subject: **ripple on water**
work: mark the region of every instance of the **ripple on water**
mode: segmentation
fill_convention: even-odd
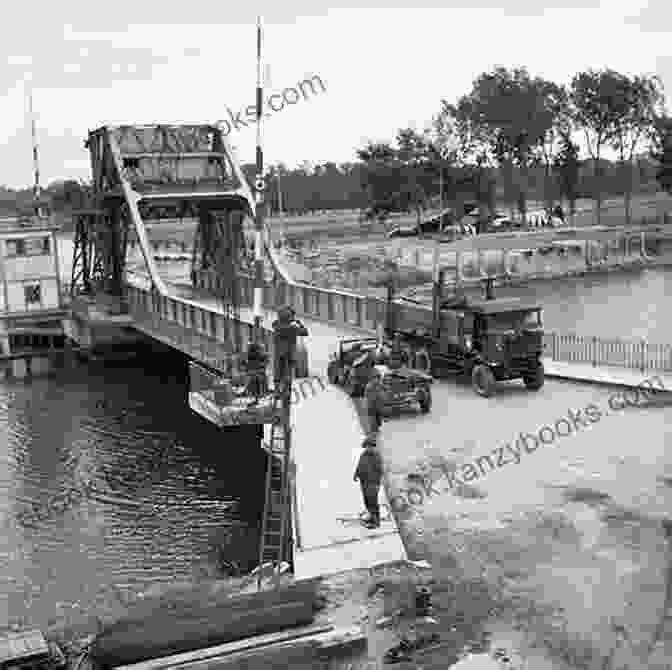
[[[158,582],[191,580],[198,565],[216,565],[216,548],[227,530],[256,525],[262,482],[258,468],[264,464],[251,448],[249,462],[240,458],[234,470],[219,454],[207,447],[222,435],[191,413],[184,403],[185,386],[179,382],[181,365],[186,379],[186,362],[181,358],[168,362],[177,372],[168,382],[152,375],[151,365],[144,359],[146,369],[89,369],[84,365],[53,378],[9,387],[0,382],[0,513],[7,515],[10,546],[0,556],[0,599],[7,601],[7,621],[0,615],[0,626],[22,619],[42,627],[57,614],[57,602],[95,613],[117,586],[139,592]],[[44,505],[51,497],[91,482],[94,493],[61,512],[52,512],[33,529],[22,527],[14,516],[34,504]],[[30,590],[32,606],[26,601]]]

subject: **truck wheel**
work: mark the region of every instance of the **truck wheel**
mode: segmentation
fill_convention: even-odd
[[[427,413],[430,411],[432,404],[432,399],[431,390],[427,389],[420,392],[419,396],[419,400],[420,408],[422,413]]]
[[[413,364],[414,368],[427,374],[431,374],[431,361],[429,353],[425,349],[421,349],[415,353]]]
[[[545,374],[543,364],[539,363],[533,372],[523,377],[525,385],[528,390],[537,391],[544,385]]]
[[[352,377],[352,375],[348,375],[345,381],[344,387],[346,392],[351,398],[355,398],[362,394],[360,391],[359,386],[356,382]]]
[[[306,378],[309,376],[308,352],[305,346],[297,346],[295,357],[296,364],[295,369],[295,376],[297,379]]]
[[[494,375],[490,369],[490,368],[485,365],[479,364],[473,369],[472,376],[472,385],[475,392],[483,397],[488,397],[492,396],[495,390],[496,382]]]

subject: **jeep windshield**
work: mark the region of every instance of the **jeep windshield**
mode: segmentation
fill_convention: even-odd
[[[488,315],[486,318],[486,328],[488,333],[500,333],[513,331],[516,332],[527,330],[538,330],[541,326],[541,317],[539,309],[534,311],[517,311],[505,312],[494,315]]]

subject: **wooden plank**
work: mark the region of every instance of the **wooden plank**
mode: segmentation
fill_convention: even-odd
[[[330,632],[334,627],[330,625],[314,625],[303,628],[266,634],[220,645],[208,647],[194,651],[164,657],[126,666],[120,666],[115,670],[161,670],[168,667],[182,666],[196,669],[196,664],[205,662],[213,659],[267,646],[296,640],[322,633]]]
[[[313,603],[291,602],[267,607],[262,610],[244,611],[228,611],[224,609],[199,617],[180,618],[168,612],[158,613],[142,625],[136,625],[99,636],[91,647],[91,656],[98,664],[115,666],[132,664],[160,656],[167,656],[200,648],[233,641],[248,637],[255,632],[270,633],[311,623],[314,619]]]
[[[317,663],[317,653],[314,643],[310,641],[302,641],[291,645],[286,644],[260,649],[252,653],[243,653],[221,658],[211,659],[205,663],[189,667],[189,670],[222,670],[230,668],[237,670],[286,670],[291,669],[293,670],[315,668]]]

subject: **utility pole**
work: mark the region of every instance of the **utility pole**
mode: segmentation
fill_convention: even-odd
[[[31,87],[28,93],[29,112],[31,123],[32,151],[33,158],[34,180],[33,194],[34,206],[34,213],[39,219],[42,215],[42,210],[40,202],[41,197],[40,174],[39,167],[38,148],[36,124],[33,106],[33,92]]]
[[[261,344],[262,338],[263,297],[264,277],[263,253],[264,199],[265,182],[263,171],[262,126],[263,81],[262,64],[262,26],[261,17],[257,19],[257,76],[256,99],[256,169],[255,192],[255,229],[256,233],[255,252],[255,281],[253,301],[254,329],[254,341]]]
[[[281,184],[281,176],[279,170],[277,173],[278,201],[278,213],[282,218],[283,212],[283,204]]]

